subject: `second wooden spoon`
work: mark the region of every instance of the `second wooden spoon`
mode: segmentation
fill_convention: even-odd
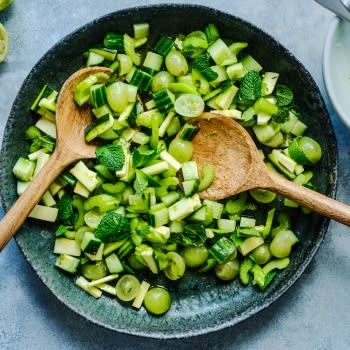
[[[218,200],[232,196],[241,192],[256,188],[266,189],[280,194],[327,217],[334,219],[350,227],[350,207],[346,205],[291,181],[287,180],[268,169],[261,158],[254,142],[248,132],[238,123],[230,118],[211,113],[204,113],[201,117],[192,119],[190,123],[199,125],[200,129],[192,142],[194,150],[193,158],[200,168],[205,165],[214,165],[216,172],[216,178],[210,187],[199,194],[201,198],[206,199]]]
[[[92,122],[92,118],[91,107],[80,107],[73,101],[73,92],[78,83],[84,79],[89,75],[102,72],[110,75],[112,71],[108,68],[100,67],[90,67],[79,70],[68,78],[64,84],[58,97],[56,115],[57,140],[55,149],[49,160],[18,199],[0,222],[0,252],[20,227],[51,184],[56,178],[67,166],[75,161],[82,159],[95,158],[95,154],[96,146],[85,143],[84,131],[87,125]]]

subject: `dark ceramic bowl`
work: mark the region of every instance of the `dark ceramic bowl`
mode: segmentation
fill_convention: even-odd
[[[7,124],[1,153],[0,172],[0,184],[3,206],[7,211],[16,199],[16,186],[11,170],[17,158],[26,152],[27,144],[24,140],[24,130],[35,121],[35,117],[29,113],[30,105],[43,85],[47,83],[58,89],[69,75],[82,66],[82,52],[101,41],[106,31],[132,32],[132,23],[147,22],[151,25],[150,44],[154,43],[161,32],[170,35],[188,32],[199,29],[212,22],[216,23],[222,36],[238,41],[249,41],[249,50],[263,66],[265,70],[279,72],[281,81],[290,86],[295,91],[295,101],[302,114],[303,118],[310,127],[310,134],[316,137],[321,144],[324,151],[324,156],[315,173],[315,182],[321,192],[334,198],[337,175],[337,158],[336,140],[328,114],[318,88],[310,75],[296,58],[271,37],[252,25],[240,19],[206,7],[187,5],[160,5],[156,6],[136,8],[116,12],[93,21],[66,37],[53,47],[34,67],[24,82],[16,98]],[[231,326],[267,307],[285,292],[300,276],[316,252],[322,241],[326,232],[329,220],[315,214],[305,217],[299,214],[293,220],[295,230],[301,238],[301,242],[293,253],[290,266],[280,274],[264,292],[260,292],[254,286],[242,287],[239,281],[225,284],[221,283],[213,277],[189,273],[181,280],[175,283],[160,280],[154,281],[165,285],[172,291],[173,303],[169,312],[163,317],[150,316],[144,309],[137,311],[120,303],[114,299],[104,296],[96,300],[75,286],[70,278],[56,270],[54,266],[55,258],[53,251],[53,227],[41,223],[37,221],[27,220],[16,236],[16,241],[25,256],[38,275],[55,296],[67,306],[79,314],[95,323],[116,331],[149,337],[162,338],[184,337],[201,334]]]

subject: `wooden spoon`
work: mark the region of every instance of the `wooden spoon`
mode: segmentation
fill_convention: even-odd
[[[198,118],[192,119],[191,123],[200,126],[200,130],[192,142],[194,150],[193,157],[199,167],[206,165],[213,165],[216,171],[216,178],[209,188],[199,194],[201,198],[206,199],[218,200],[232,196],[241,192],[256,188],[266,189],[280,194],[327,217],[334,219],[350,227],[350,207],[319,193],[284,178],[268,169],[261,158],[254,142],[248,132],[239,124],[230,118],[212,113],[204,113]]]
[[[88,67],[80,70],[76,72],[67,79],[62,88],[57,101],[56,118],[57,136],[55,149],[49,160],[39,173],[35,177],[22,195],[18,199],[5,216],[0,223],[0,252],[7,243],[21,226],[27,217],[49,187],[59,174],[70,164],[81,159],[96,158],[95,152],[96,146],[85,143],[84,132],[86,126],[92,122],[92,118],[91,107],[81,107],[77,106],[73,99],[73,91],[77,84],[88,76],[100,72],[106,73],[110,75],[112,72],[109,68],[99,67]]]

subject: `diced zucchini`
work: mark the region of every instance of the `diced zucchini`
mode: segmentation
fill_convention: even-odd
[[[171,221],[169,226],[170,228],[170,232],[173,233],[179,233],[184,232],[184,222],[182,221]]]
[[[48,161],[50,157],[50,155],[46,153],[42,152],[38,155],[36,162],[36,164],[33,176],[34,177],[36,176]]]
[[[80,264],[80,259],[66,254],[60,254],[55,263],[55,266],[62,270],[71,274],[76,274],[79,266]]]
[[[29,182],[17,181],[17,194],[18,196],[22,194],[26,189],[29,186],[30,182],[29,180]]]
[[[250,55],[245,55],[240,61],[242,64],[246,72],[253,70],[259,72],[262,70],[262,66]]]
[[[217,95],[213,100],[214,103],[219,109],[226,110],[229,108],[233,101],[233,100],[239,89],[234,85],[232,85],[223,92]]]
[[[240,222],[239,226],[242,227],[255,227],[256,223],[256,219],[251,217],[249,217],[241,216],[240,221]]]
[[[86,64],[87,67],[93,66],[97,66],[101,64],[102,64],[105,59],[104,57],[99,54],[98,54],[94,52],[90,51],[88,54],[88,56]]]
[[[242,78],[245,74],[246,73],[243,64],[240,62],[238,62],[231,65],[226,68],[226,72],[230,80],[238,80]]]
[[[12,171],[18,180],[26,182],[31,181],[34,174],[34,173],[36,165],[36,162],[30,160],[23,157],[20,157],[15,164]]]
[[[57,218],[58,214],[58,209],[56,208],[51,207],[47,206],[44,206],[37,204],[33,209],[28,216],[28,217],[37,219],[50,222],[55,222]]]
[[[136,69],[130,81],[130,85],[131,84],[138,87],[141,91],[147,91],[149,88],[151,84],[152,79],[152,75],[149,74],[139,69]]]
[[[46,191],[42,197],[41,200],[45,206],[47,206],[51,207],[55,205],[56,203],[56,201],[52,195],[51,195],[50,191]]]
[[[84,252],[85,253],[93,255],[96,255],[102,244],[102,243],[98,238],[97,239],[93,233],[87,231],[86,233],[85,231],[84,237],[81,244],[81,248]]]
[[[92,123],[85,129],[85,138],[87,142],[91,141],[102,134],[113,126],[114,120],[113,116],[109,114],[106,115],[97,119]]]
[[[208,52],[216,64],[220,65],[227,59],[231,56],[232,56],[232,52],[231,51],[222,39],[219,38],[208,48]]]
[[[75,240],[68,239],[64,237],[60,237],[55,239],[54,252],[56,254],[63,254],[78,257],[80,257],[81,253],[81,249],[79,243]]]
[[[118,257],[115,253],[112,253],[112,254],[106,257],[105,260],[107,267],[110,273],[114,274],[123,272],[124,270],[124,268]]]
[[[98,182],[97,178],[97,174],[91,170],[87,168],[83,161],[79,161],[71,170],[70,168],[70,173],[77,178],[77,180],[83,184],[90,192],[94,191],[97,186]]]
[[[50,186],[49,188],[50,192],[53,196],[57,194],[60,190],[66,186],[67,186],[67,183],[63,180],[61,178],[57,178]]]
[[[141,169],[144,173],[150,176],[159,174],[168,170],[169,168],[169,163],[166,161],[162,161],[152,165],[148,166]]]
[[[106,59],[106,60],[113,61],[116,59],[117,54],[117,50],[105,48],[92,48],[88,51],[99,55]]]
[[[56,124],[44,118],[40,118],[36,123],[35,126],[40,130],[54,139],[56,139]]]
[[[203,204],[211,208],[213,213],[213,218],[216,219],[220,219],[221,217],[222,211],[223,213],[224,206],[223,204],[215,201],[207,200],[207,199],[203,201]]]
[[[154,71],[156,72],[160,71],[163,63],[163,56],[160,55],[151,51],[148,51],[144,60],[143,64],[144,68],[146,68],[149,70],[148,73],[152,72],[150,71]]]
[[[182,172],[183,178],[185,181],[190,180],[195,180],[199,179],[198,169],[197,165],[195,161],[188,161],[183,163],[182,164]]]
[[[134,38],[136,39],[140,39],[143,38],[148,37],[149,33],[149,24],[147,23],[138,23],[133,25],[134,34]]]
[[[88,198],[90,195],[90,191],[79,181],[77,181],[75,186],[74,189],[74,193],[78,194],[83,197],[86,198]]]
[[[271,72],[265,72],[262,80],[261,95],[264,96],[272,94],[273,91],[276,85],[279,75],[279,73]]]
[[[226,233],[232,232],[235,230],[236,226],[236,222],[235,220],[225,219],[218,219],[217,221],[217,225],[218,229],[222,231],[223,232],[228,232]]]
[[[166,36],[161,36],[160,38],[155,45],[153,51],[163,56],[166,56],[170,51],[174,45],[174,40]]]
[[[156,211],[152,210],[148,213],[148,220],[150,225],[155,227],[159,227],[168,224],[169,220],[169,211],[167,207],[164,207],[164,208],[157,210]]]
[[[187,180],[182,182],[182,186],[184,193],[186,197],[190,196],[195,193],[197,192],[199,185],[200,181],[199,179],[196,179],[192,180]]]
[[[170,192],[166,195],[165,195],[160,198],[162,202],[163,203],[167,206],[169,206],[175,203],[179,199],[180,195],[179,193],[174,191],[175,192]]]
[[[175,221],[181,220],[195,211],[194,207],[192,197],[187,197],[189,198],[184,198],[170,206],[169,209],[169,217],[171,221]]]

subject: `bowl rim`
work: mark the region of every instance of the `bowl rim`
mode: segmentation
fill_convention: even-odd
[[[346,22],[335,15],[331,21],[327,34],[324,46],[323,53],[323,74],[326,90],[333,107],[339,117],[346,126],[350,129],[350,112],[347,113],[344,109],[337,96],[335,86],[334,88],[333,79],[330,68],[332,63],[331,58],[332,45],[335,39],[335,34],[341,24]]]
[[[324,239],[327,232],[330,220],[324,217],[320,219],[319,232],[317,240],[308,251],[302,264],[294,268],[294,272],[286,282],[286,283],[272,292],[270,298],[266,298],[265,302],[257,306],[253,305],[239,315],[219,324],[215,323],[196,329],[177,331],[171,333],[164,333],[160,331],[128,330],[112,326],[95,319],[81,310],[77,310],[73,305],[67,304],[66,300],[52,290],[44,280],[40,273],[33,265],[25,250],[15,237],[16,244],[38,277],[54,296],[67,307],[79,316],[84,318],[99,326],[125,334],[140,336],[148,338],[163,339],[175,339],[184,338],[201,335],[217,331],[234,325],[243,321],[260,312],[269,306],[281,296],[298,280],[313,258]],[[66,40],[70,37],[75,35],[83,29],[103,20],[109,17],[124,14],[131,11],[148,9],[152,8],[159,9],[184,8],[201,9],[205,11],[209,11],[216,15],[222,15],[240,22],[249,27],[255,32],[259,32],[274,42],[278,48],[283,50],[285,55],[297,63],[302,73],[312,84],[316,90],[323,108],[327,113],[328,117],[326,121],[329,127],[325,133],[325,137],[331,144],[335,152],[333,160],[333,168],[331,169],[332,181],[329,185],[328,192],[329,197],[334,198],[336,193],[338,173],[338,156],[336,139],[333,127],[323,98],[319,88],[315,81],[309,72],[295,55],[272,36],[256,25],[247,20],[232,14],[211,7],[196,4],[174,3],[162,3],[158,4],[150,4],[139,6],[129,7],[102,15],[87,22],[65,35],[46,51],[43,55],[34,65],[19,88],[14,101],[20,98],[20,93],[23,87],[31,78],[33,72],[40,64],[44,60],[47,55],[51,53]],[[4,211],[6,212],[10,209],[1,191],[0,195]],[[6,130],[13,113],[12,108],[5,129]],[[3,148],[2,148],[0,154],[0,161],[3,155]],[[0,181],[1,179],[1,168],[0,170]]]

